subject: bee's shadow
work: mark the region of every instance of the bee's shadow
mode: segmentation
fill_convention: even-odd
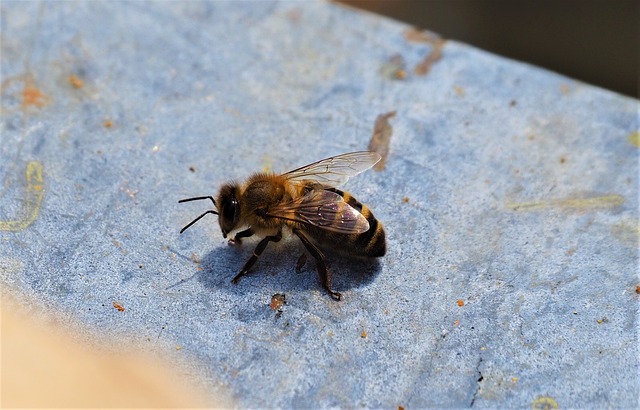
[[[250,288],[262,284],[267,280],[272,282],[272,287],[280,287],[282,292],[295,289],[300,290],[308,290],[317,289],[324,292],[316,267],[315,259],[307,252],[297,238],[290,238],[275,244],[271,243],[246,275],[235,285],[230,282],[250,257],[258,242],[254,240],[246,240],[241,247],[229,246],[220,246],[203,256],[196,276],[207,288],[217,288],[236,294],[245,294],[251,292]],[[377,258],[353,258],[322,248],[332,279],[333,291],[342,292],[361,287],[373,281],[382,269]],[[296,272],[296,264],[303,251],[308,257],[300,273]]]

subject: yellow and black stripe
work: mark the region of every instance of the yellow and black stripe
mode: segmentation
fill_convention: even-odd
[[[313,232],[312,234],[315,239],[322,244],[327,244],[341,251],[359,256],[374,257],[380,257],[385,255],[386,251],[386,243],[385,232],[382,225],[374,216],[370,209],[361,203],[352,195],[336,188],[328,188],[327,186],[326,190],[333,192],[341,196],[352,207],[362,214],[367,220],[369,224],[369,230],[360,234],[343,234],[325,231]]]

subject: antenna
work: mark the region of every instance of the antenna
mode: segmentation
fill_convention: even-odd
[[[184,233],[183,232],[194,224],[206,215],[211,214],[218,215],[218,212],[214,210],[208,210],[196,218],[191,222],[183,228],[181,229],[180,234]],[[202,196],[200,197],[195,197],[183,199],[178,201],[178,203],[183,203],[192,201],[209,199],[213,202],[214,206],[216,206],[216,202],[212,196]]]

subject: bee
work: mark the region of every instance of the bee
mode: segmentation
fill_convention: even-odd
[[[211,200],[215,208],[206,211],[184,227],[180,234],[208,214],[218,215],[218,221],[224,238],[233,235],[229,240],[229,245],[241,245],[243,239],[255,235],[263,238],[257,245],[252,255],[231,282],[235,284],[248,273],[270,242],[277,242],[282,239],[283,231],[289,231],[299,238],[306,249],[316,260],[317,270],[324,288],[333,299],[340,300],[342,294],[332,290],[330,274],[321,248],[329,248],[351,256],[375,258],[384,256],[386,252],[385,232],[382,225],[374,216],[370,209],[361,203],[350,194],[337,188],[351,177],[355,176],[375,165],[381,158],[377,152],[362,151],[348,153],[324,159],[282,174],[268,173],[255,173],[243,184],[229,183],[222,186],[217,197],[205,196],[182,199],[179,203],[201,200]],[[299,272],[306,260],[306,252],[298,260],[296,268]]]

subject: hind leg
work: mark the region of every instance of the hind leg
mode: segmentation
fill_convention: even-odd
[[[294,234],[298,236],[306,248],[316,260],[318,273],[325,289],[334,300],[341,300],[341,294],[332,290],[331,287],[331,277],[326,265],[324,256],[320,250],[312,243],[309,240],[303,232],[297,229],[293,229]]]

